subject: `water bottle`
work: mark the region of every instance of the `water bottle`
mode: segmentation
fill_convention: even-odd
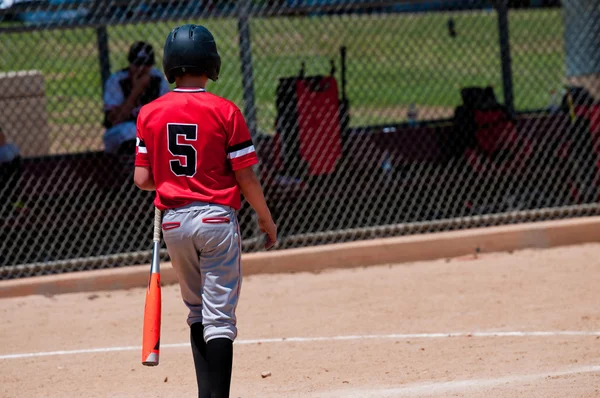
[[[550,91],[550,98],[549,109],[550,113],[554,113],[560,110],[561,103],[561,99],[559,93],[554,89]]]
[[[414,127],[416,124],[417,118],[417,114],[418,112],[416,107],[414,103],[411,103],[407,112],[407,117],[409,126]]]
[[[381,163],[381,168],[385,174],[389,174],[392,170],[392,164],[389,152],[386,150],[384,153],[383,158],[382,165]]]

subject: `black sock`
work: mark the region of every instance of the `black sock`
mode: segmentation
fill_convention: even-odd
[[[198,388],[198,398],[211,398],[210,387],[210,381],[208,364],[207,359],[206,344],[204,340],[203,333],[204,329],[202,323],[193,323],[190,329],[191,330],[190,337],[195,368]]]
[[[206,358],[210,375],[210,382],[211,398],[228,398],[230,390],[233,353],[232,340],[225,338],[217,338],[209,341],[206,345]]]

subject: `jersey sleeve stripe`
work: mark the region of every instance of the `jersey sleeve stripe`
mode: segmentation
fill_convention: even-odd
[[[231,152],[227,155],[229,159],[234,159],[250,154],[255,152],[255,148],[252,144],[251,146]]]
[[[248,140],[241,143],[234,145],[230,146],[227,150],[228,153],[232,153],[238,151],[252,146],[253,148],[253,144],[252,140]]]
[[[143,140],[142,140],[138,137],[136,137],[136,143],[138,151],[138,153],[147,153],[147,149],[145,144]]]

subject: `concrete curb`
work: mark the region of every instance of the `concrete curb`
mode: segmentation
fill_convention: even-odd
[[[413,262],[456,257],[476,253],[488,253],[533,248],[545,248],[594,242],[600,242],[600,216],[473,229],[379,239],[259,253],[244,254],[241,259],[245,276],[256,274],[275,273],[315,272],[330,268],[348,268],[383,264]],[[0,298],[33,295],[48,295],[78,292],[123,289],[144,287],[148,283],[149,265],[89,271],[0,281]],[[161,268],[161,284],[166,285],[177,283],[177,277],[170,263],[162,263]]]

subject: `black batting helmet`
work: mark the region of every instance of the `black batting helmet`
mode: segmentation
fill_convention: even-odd
[[[176,74],[183,73],[206,74],[208,78],[214,81],[218,79],[221,63],[214,38],[210,31],[203,26],[190,24],[186,24],[172,30],[167,37],[164,49],[163,62],[163,68],[166,76],[169,83],[174,83]]]

